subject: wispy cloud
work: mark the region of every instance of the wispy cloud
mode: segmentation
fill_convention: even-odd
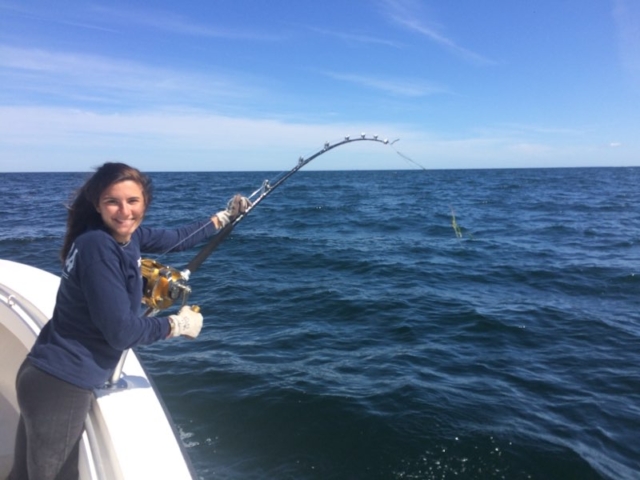
[[[16,107],[0,106],[0,136],[5,144],[48,144],[52,141],[70,139],[111,139],[114,134],[126,137],[155,135],[163,143],[180,140],[197,142],[198,146],[246,148],[250,145],[268,147],[285,144],[313,146],[359,133],[367,125],[359,125],[357,130],[346,123],[317,124],[304,122],[300,123],[250,117],[234,117],[199,111],[173,111],[151,110],[123,113],[100,113],[72,108],[52,107]],[[397,134],[397,127],[392,129],[387,125],[369,124],[370,132],[390,135]]]
[[[403,44],[399,42],[383,38],[362,34],[351,33],[334,31],[330,30],[313,27],[308,27],[308,29],[322,35],[333,37],[341,40],[347,43],[356,44],[378,45],[396,48],[404,48]]]
[[[261,89],[241,85],[237,78],[230,78],[166,69],[108,57],[0,45],[0,74],[4,79],[4,91],[0,93],[0,98],[12,103],[19,102],[21,98],[33,98],[33,93],[54,98],[56,102],[91,101],[104,104],[115,103],[133,108],[155,102],[197,104],[230,97],[241,98],[257,95]]]
[[[130,8],[125,9],[118,9],[96,5],[92,7],[95,13],[118,23],[146,27],[181,35],[201,37],[224,38],[238,40],[267,41],[279,41],[288,37],[280,33],[276,34],[239,28],[217,27],[201,24],[184,16],[167,11],[134,9]]]
[[[434,26],[430,26],[424,18],[420,4],[413,0],[380,0],[380,4],[384,11],[386,16],[396,24],[412,32],[417,33],[468,62],[479,65],[495,65],[497,62],[485,56],[463,47],[452,39],[439,32]]]
[[[463,133],[455,136],[438,134],[417,126],[379,123],[372,124],[287,122],[278,120],[218,115],[204,112],[152,111],[101,113],[72,108],[48,107],[0,106],[0,171],[85,171],[108,160],[124,161],[147,171],[231,170],[284,171],[292,167],[300,155],[305,156],[320,148],[325,141],[333,141],[364,131],[391,139],[400,138],[401,142],[395,145],[401,152],[427,168],[478,168],[533,166],[573,166],[577,157],[583,165],[600,165],[603,161],[601,146],[577,142],[559,144],[549,138],[488,134],[470,136]],[[390,149],[362,144],[355,148],[341,150],[312,165],[309,169],[411,168]],[[637,158],[632,151],[626,154],[624,148],[612,148],[606,162],[622,165],[637,165]]]
[[[636,80],[640,80],[640,4],[634,0],[613,0],[613,16],[617,30],[619,55],[624,68],[633,75]]]
[[[392,95],[410,97],[421,97],[438,94],[451,93],[447,88],[437,85],[418,80],[414,80],[387,78],[381,78],[363,75],[347,73],[341,73],[329,71],[323,71],[322,74],[333,79],[354,84],[371,89],[378,90]]]
[[[95,16],[84,20],[77,18],[73,18],[78,14],[62,15],[54,16],[42,14],[39,9],[30,8],[23,5],[4,3],[0,3],[0,8],[7,16],[11,15],[41,22],[46,22],[85,29],[102,31],[115,32],[113,28],[103,26],[98,24],[95,19]]]
[[[543,125],[516,123],[500,123],[490,130],[484,130],[494,132],[498,131],[504,134],[508,134],[512,136],[519,135],[524,135],[529,136],[534,135],[557,136],[570,136],[575,137],[585,135],[586,131],[584,129],[561,127],[550,125]]]
[[[78,109],[51,107],[0,107],[0,171],[51,170],[84,171],[105,161],[116,159],[134,164],[144,170],[282,170],[291,168],[301,155],[305,156],[321,147],[325,141],[335,141],[364,131],[394,138],[400,137],[399,125],[331,123],[300,123],[247,117],[234,117],[201,112],[154,111],[115,113],[99,113]],[[356,158],[360,154],[351,150],[348,164],[354,168],[371,168],[374,155],[381,155],[396,165],[401,165],[391,150],[378,147],[370,154],[371,150],[365,146],[359,149],[363,154],[360,167]],[[338,157],[331,155],[318,167],[336,169],[345,168],[343,155],[341,164]],[[64,163],[55,161],[64,158]]]
[[[180,35],[198,37],[221,38],[236,40],[265,41],[281,41],[288,37],[280,32],[276,34],[257,30],[206,25],[182,15],[177,14],[166,10],[133,8],[128,5],[126,9],[94,4],[81,5],[72,9],[66,9],[64,4],[58,9],[47,9],[46,14],[35,8],[18,4],[0,3],[0,9],[10,14],[34,20],[82,28],[114,32],[130,27],[147,28]]]

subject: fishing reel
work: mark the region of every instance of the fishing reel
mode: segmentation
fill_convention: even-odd
[[[163,310],[172,306],[176,301],[180,300],[181,304],[185,305],[192,289],[187,285],[188,276],[171,267],[165,266],[154,260],[150,259],[141,259],[141,271],[143,279],[143,294],[142,303],[153,310]]]

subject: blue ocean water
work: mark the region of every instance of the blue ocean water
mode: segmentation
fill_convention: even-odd
[[[192,301],[201,306],[206,324],[198,340],[164,342],[137,350],[168,406],[200,479],[638,479],[640,471],[640,168],[299,172],[255,209],[192,277]],[[0,257],[59,272],[58,254],[65,225],[65,203],[87,174],[0,174]],[[171,226],[210,216],[235,192],[250,193],[275,173],[207,173],[151,173],[157,193],[146,220],[148,225]],[[160,257],[163,263],[182,269],[199,249]]]

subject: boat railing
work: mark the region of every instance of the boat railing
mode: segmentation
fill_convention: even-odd
[[[31,344],[35,338],[48,320],[42,312],[29,301],[13,290],[0,283],[0,302],[2,302],[18,316],[34,335]]]

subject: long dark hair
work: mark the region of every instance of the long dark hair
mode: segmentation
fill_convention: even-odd
[[[146,209],[150,205],[152,198],[152,188],[151,179],[136,169],[122,163],[108,162],[97,168],[95,172],[78,191],[74,199],[68,209],[67,228],[60,259],[64,263],[73,243],[77,237],[88,230],[102,227],[104,224],[101,216],[97,209],[100,197],[107,188],[116,183],[129,180],[136,182],[142,188]]]

